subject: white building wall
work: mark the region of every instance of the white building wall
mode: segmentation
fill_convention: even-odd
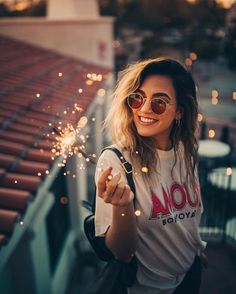
[[[113,50],[112,46],[113,34],[113,17],[101,17],[93,20],[51,20],[44,18],[27,18],[5,19],[0,20],[0,34],[38,46],[48,49],[56,50],[57,52],[78,58],[100,66],[112,68],[114,63],[113,58]]]
[[[51,19],[69,19],[73,18],[80,19],[93,19],[98,18],[99,14],[99,10],[97,1],[95,0],[49,0],[47,6],[47,17]]]

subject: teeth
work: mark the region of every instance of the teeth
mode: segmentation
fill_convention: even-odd
[[[156,121],[156,120],[148,118],[147,118],[140,116],[140,120],[143,122],[151,123]]]

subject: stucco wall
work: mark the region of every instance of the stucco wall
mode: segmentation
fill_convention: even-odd
[[[97,19],[89,20],[49,20],[45,18],[30,18],[4,19],[0,20],[0,34],[30,43],[44,48],[56,50],[61,53],[70,55],[101,66],[109,67],[113,68],[113,50],[112,46],[113,34],[113,17],[98,17]]]

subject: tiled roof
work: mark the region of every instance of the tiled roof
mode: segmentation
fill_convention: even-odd
[[[78,112],[65,116],[64,111],[71,111],[76,103],[86,111],[88,106],[96,95],[97,91],[101,86],[101,82],[94,81],[87,84],[87,73],[101,74],[105,80],[110,70],[98,67],[68,56],[61,55],[52,51],[35,47],[25,43],[0,36],[0,156],[0,246],[6,244],[13,232],[15,223],[25,213],[29,199],[33,199],[53,164],[51,151],[52,147],[52,138],[46,136],[51,130],[49,123],[56,124],[60,121],[64,122],[77,122],[82,113]],[[83,89],[82,94],[77,91]]]

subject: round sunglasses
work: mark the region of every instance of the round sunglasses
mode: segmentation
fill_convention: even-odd
[[[151,102],[151,108],[154,113],[159,115],[164,113],[166,111],[167,105],[172,105],[176,103],[171,103],[162,98],[158,97],[159,98],[155,98],[151,99],[150,104]],[[127,102],[129,107],[133,109],[138,109],[142,107],[144,105],[145,101],[147,98],[142,96],[140,93],[131,93],[127,98]]]

